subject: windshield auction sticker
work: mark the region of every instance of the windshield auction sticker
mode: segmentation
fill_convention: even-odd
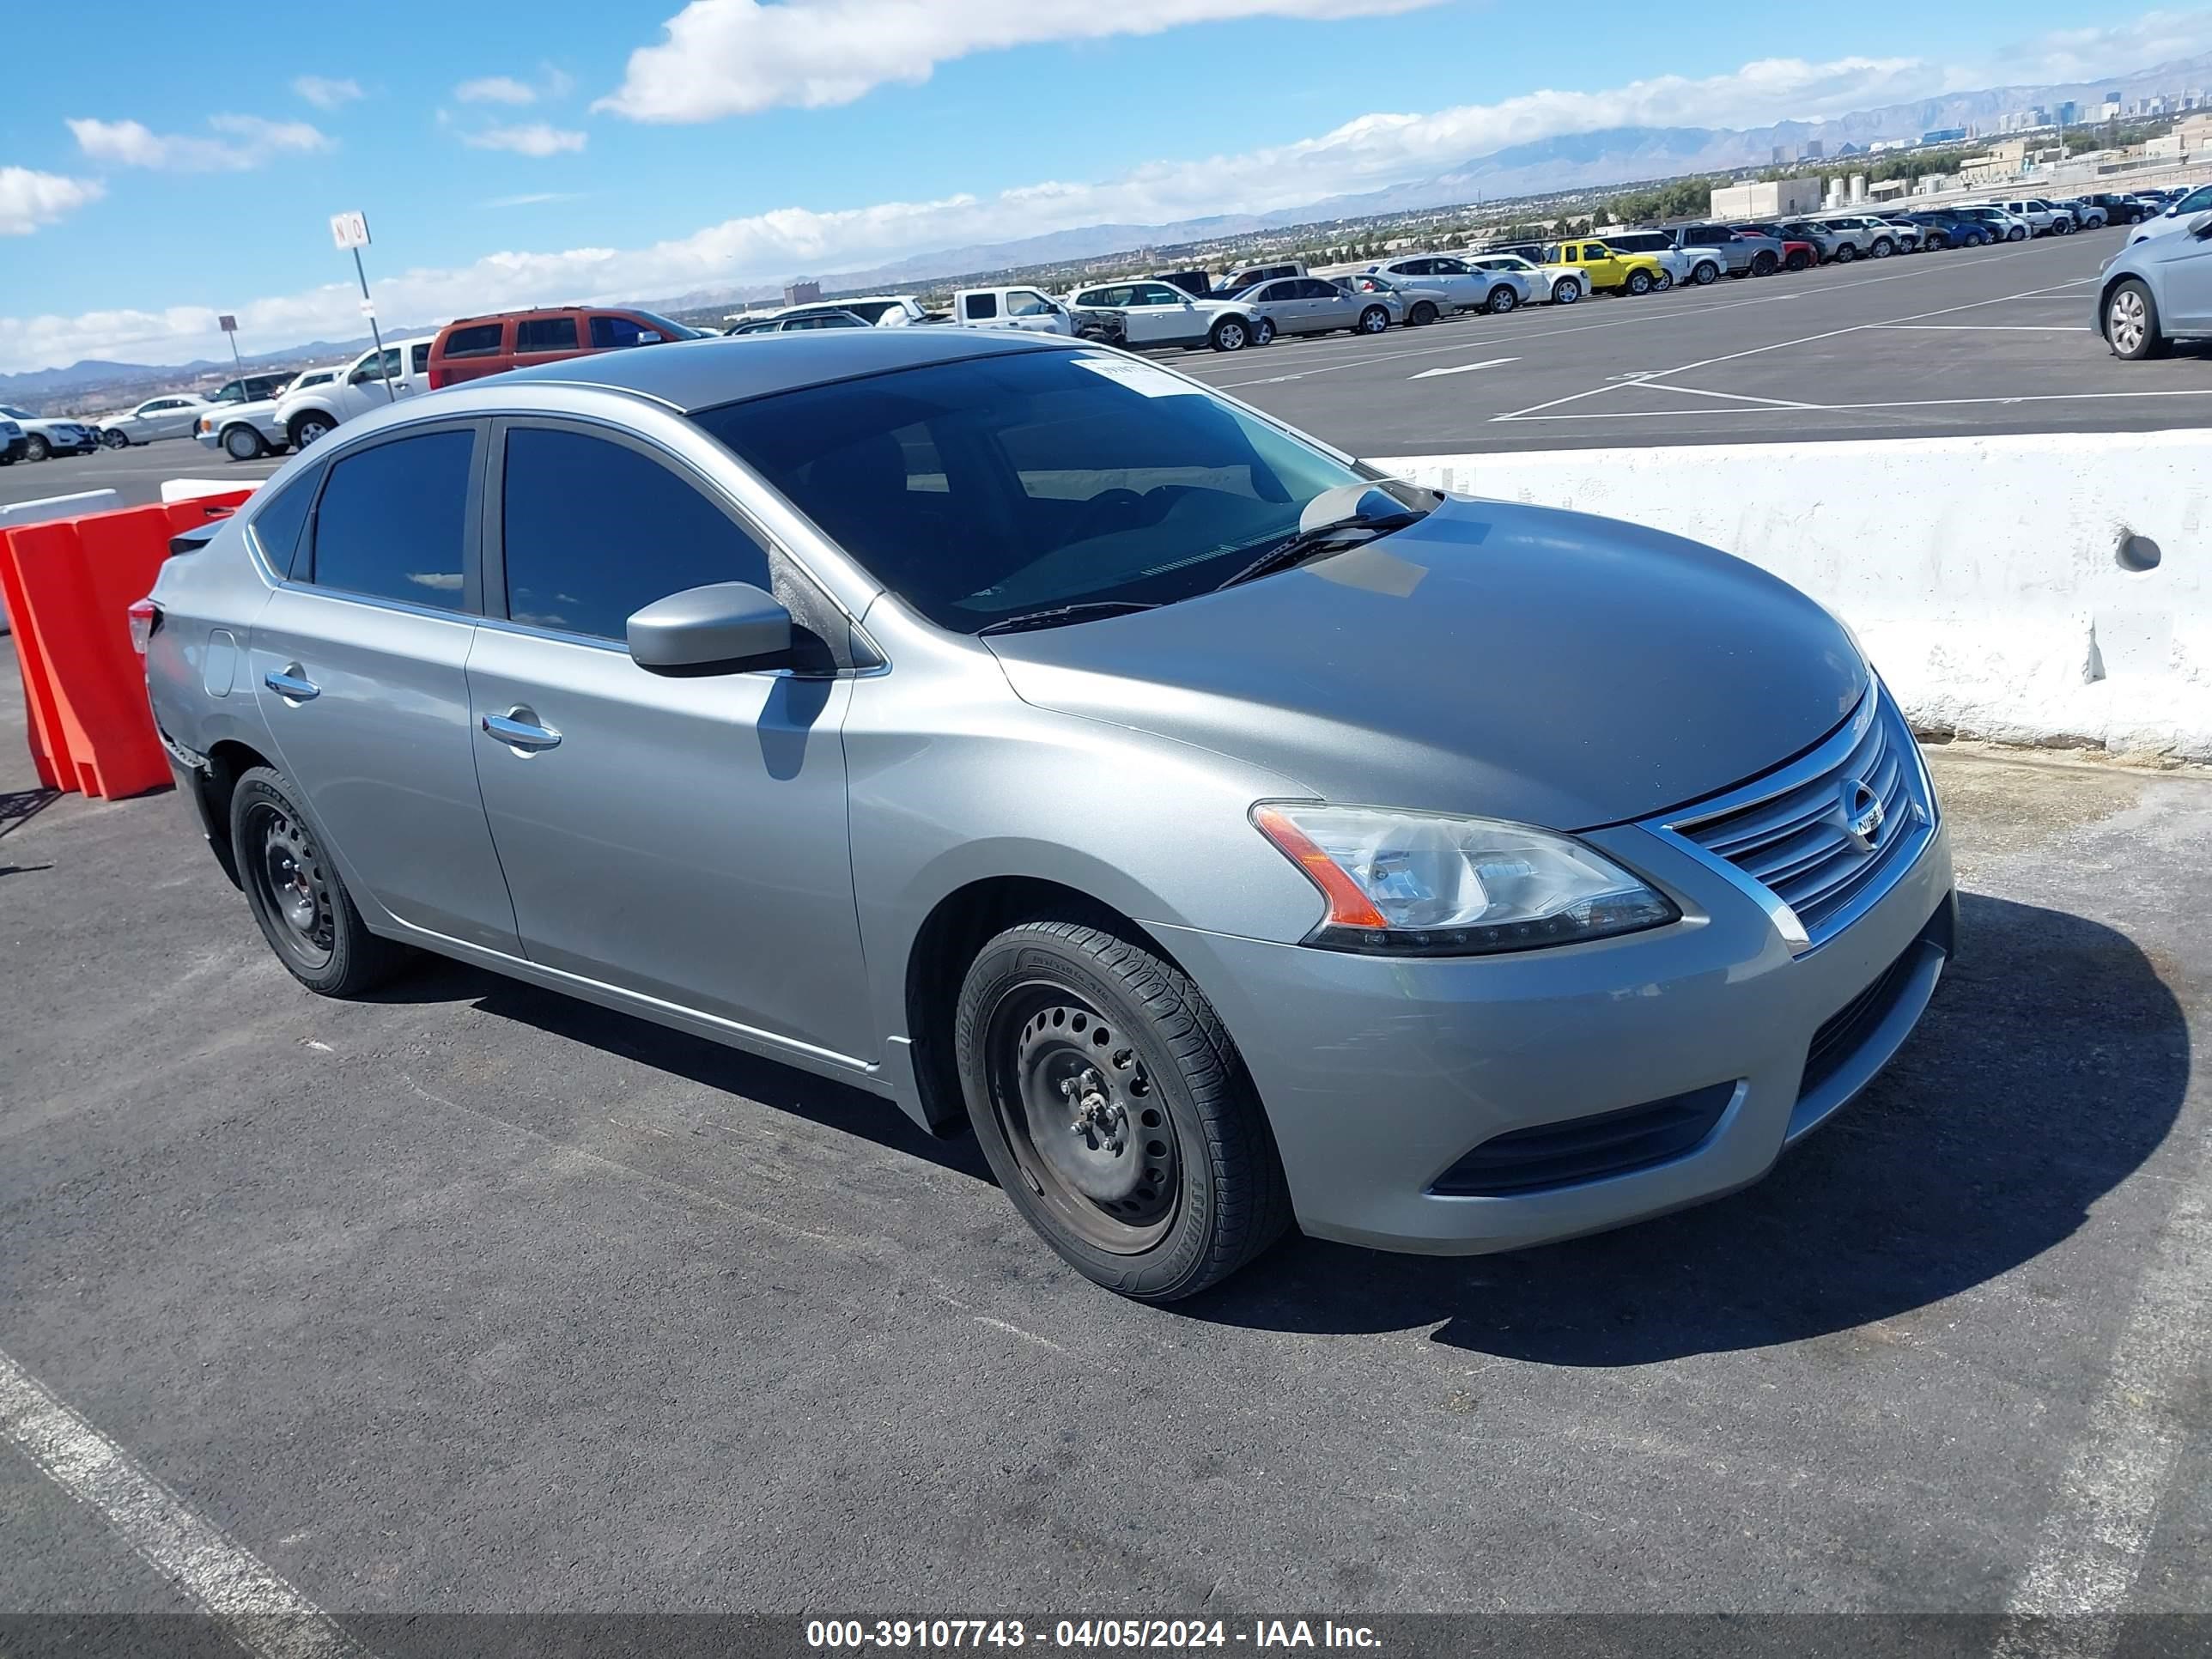
[[[1103,377],[1126,386],[1149,398],[1199,394],[1200,388],[1148,364],[1128,359],[1079,355],[1073,360],[1077,364]]]

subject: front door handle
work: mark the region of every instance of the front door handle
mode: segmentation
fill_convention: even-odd
[[[486,733],[511,746],[529,750],[550,750],[562,741],[560,732],[536,723],[534,719],[517,718],[528,714],[530,711],[518,708],[507,715],[485,714],[482,720],[482,727]]]
[[[300,703],[319,696],[319,688],[302,677],[299,665],[294,664],[281,671],[270,671],[264,675],[264,685],[289,702]]]

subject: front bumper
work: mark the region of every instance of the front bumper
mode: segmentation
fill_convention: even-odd
[[[1441,1255],[1516,1249],[1604,1230],[1722,1196],[1759,1180],[1785,1148],[1850,1101],[1899,1048],[1929,1003],[1954,938],[1956,904],[1947,834],[1940,820],[1910,863],[1854,921],[1814,949],[1792,951],[1765,911],[1708,862],[1635,825],[1584,837],[1670,892],[1685,919],[1663,929],[1588,945],[1492,957],[1413,959],[1359,956],[1164,926],[1155,931],[1216,1005],[1237,1042],[1274,1131],[1300,1226],[1310,1234],[1375,1247]],[[1487,1196],[1435,1190],[1469,1153],[1499,1137],[1621,1113],[1681,1096],[1712,1102],[1718,1121],[1687,1150],[1638,1168]]]

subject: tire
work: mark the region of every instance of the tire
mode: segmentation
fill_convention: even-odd
[[[2027,227],[2015,225],[2008,229],[2006,239],[2009,242],[2026,240],[2028,234]]]
[[[1784,262],[1784,270],[1793,273],[1800,272],[1808,268],[1811,262],[1810,257],[1801,250],[1791,252]]]
[[[1510,285],[1500,284],[1492,289],[1486,298],[1485,310],[1492,314],[1507,314],[1516,309],[1519,301],[1518,294]]]
[[[391,976],[412,954],[404,947],[370,933],[297,803],[296,792],[289,779],[273,767],[250,769],[238,779],[229,806],[231,846],[250,907],[270,947],[293,977],[312,992],[334,998],[356,997]]]
[[[1255,320],[1253,329],[1253,343],[1257,346],[1263,347],[1272,344],[1276,337],[1277,329],[1271,318],[1263,316]]]
[[[1626,280],[1626,290],[1631,295],[1640,297],[1649,293],[1652,286],[1652,280],[1649,273],[1639,268],[1629,271]]]
[[[1698,286],[1707,286],[1718,280],[1721,273],[1719,266],[1711,261],[1705,261],[1697,264],[1693,270],[1692,280]]]
[[[336,422],[321,410],[307,410],[295,416],[288,424],[287,430],[292,447],[304,450],[334,429]]]
[[[1242,319],[1231,317],[1219,319],[1213,326],[1208,337],[1208,343],[1216,352],[1233,352],[1243,349],[1250,342],[1250,332]]]
[[[2119,283],[2106,298],[2100,327],[2114,356],[2126,361],[2142,361],[2165,356],[2168,343],[2160,333],[2155,301],[2147,285],[2132,277]]]
[[[1435,323],[1438,318],[1437,309],[1432,303],[1424,301],[1416,303],[1409,313],[1408,322],[1411,326],[1424,326]]]
[[[1888,237],[1876,239],[1869,251],[1871,257],[1876,259],[1888,258],[1895,252],[1895,245]]]
[[[1562,278],[1553,283],[1551,292],[1552,303],[1565,305],[1577,304],[1583,295],[1582,283],[1575,278]]]
[[[1763,277],[1771,276],[1778,269],[1779,262],[1774,253],[1769,251],[1763,250],[1755,255],[1751,268],[1753,276]]]
[[[222,447],[234,461],[252,461],[266,453],[267,445],[256,428],[241,423],[234,425],[222,434]]]
[[[1065,1260],[1092,1281],[1139,1301],[1169,1302],[1197,1293],[1234,1272],[1273,1244],[1290,1223],[1288,1192],[1265,1116],[1229,1036],[1203,994],[1183,974],[1133,939],[1075,920],[1037,920],[1006,929],[985,945],[968,970],[958,1003],[953,1044],[970,1121],[999,1183],[1033,1228]]]
[[[1379,305],[1367,307],[1360,313],[1356,331],[1368,335],[1380,335],[1388,330],[1390,320],[1387,308]]]
[[[129,447],[129,438],[120,431],[105,430],[100,434],[100,440],[104,447],[112,450],[122,450]]]
[[[24,459],[29,461],[40,462],[49,459],[52,454],[51,447],[43,434],[33,433],[27,435]]]
[[[1855,244],[1847,241],[1838,244],[1834,258],[1835,262],[1847,264],[1855,261],[1858,256]]]
[[[1675,280],[1671,271],[1663,269],[1653,281],[1652,292],[1662,293],[1668,291],[1675,285]]]

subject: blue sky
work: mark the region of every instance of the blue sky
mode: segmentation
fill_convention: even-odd
[[[214,313],[239,313],[249,352],[360,331],[348,265],[328,240],[330,213],[364,209],[378,239],[368,257],[384,318],[406,323],[505,305],[681,289],[861,267],[915,251],[1094,223],[1268,209],[1421,177],[1510,142],[1628,123],[1735,126],[1829,114],[1954,88],[2116,72],[2212,47],[2212,13],[2151,13],[2081,30],[2079,6],[1868,1],[1850,9],[1593,0],[1564,13],[1457,0],[1121,0],[1101,9],[1025,0],[704,0],[689,5],[538,0],[526,9],[386,0],[368,8],[285,8],[244,18],[131,0],[116,7],[14,9],[9,57],[45,72],[13,77],[0,121],[0,371],[103,356],[162,362],[222,351]]]

